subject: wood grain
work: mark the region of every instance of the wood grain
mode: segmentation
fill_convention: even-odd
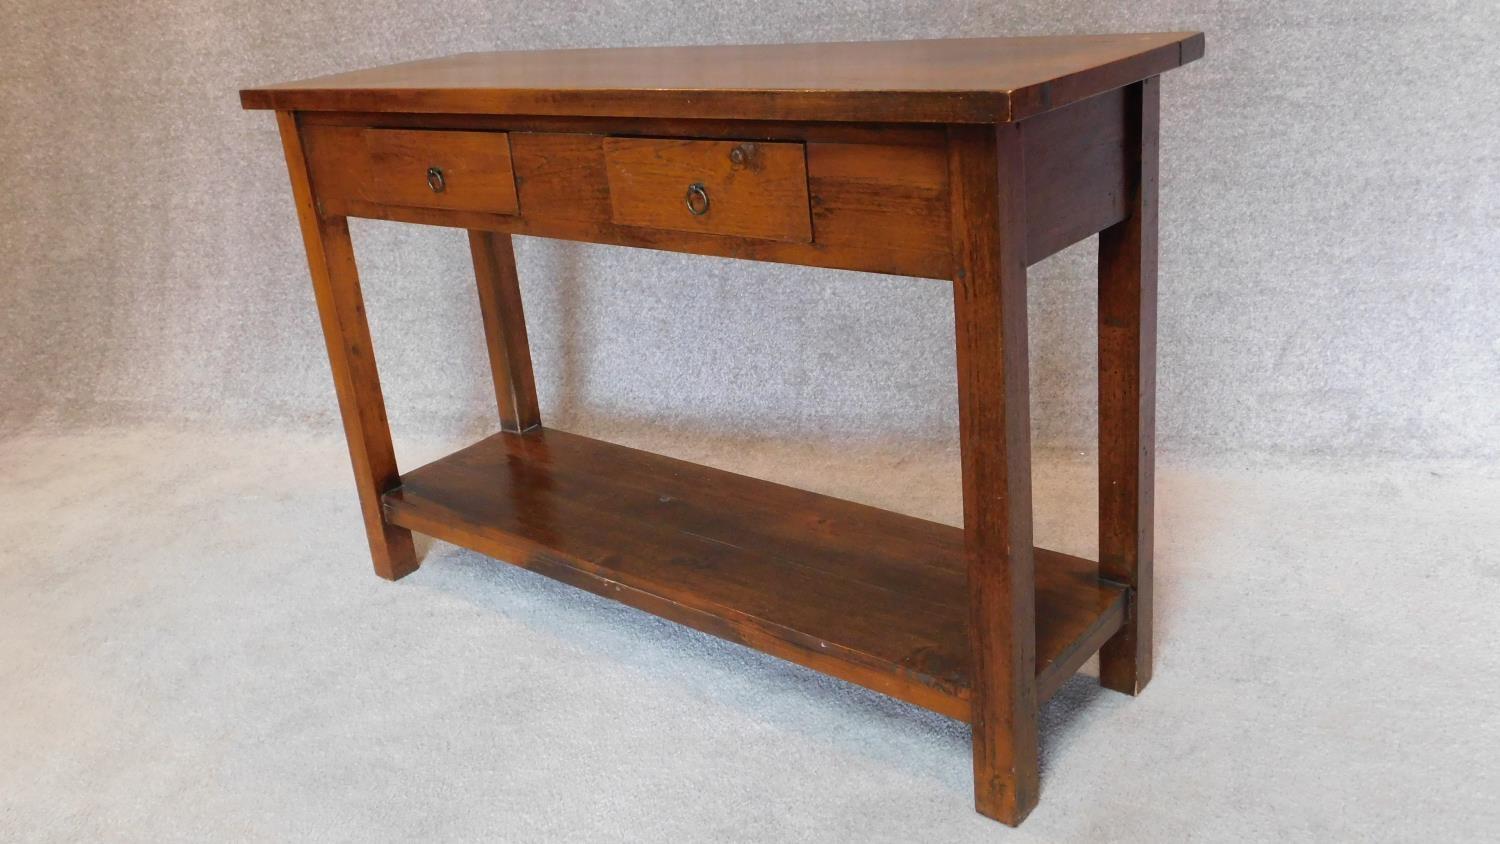
[[[893,135],[901,144],[811,142],[806,149],[806,183],[799,207],[804,224],[811,209],[811,244],[616,223],[603,134],[508,131],[521,214],[515,216],[374,203],[365,198],[360,126],[318,124],[306,127],[310,160],[321,201],[330,213],[372,218],[807,265],[946,279],[952,262],[949,254],[946,158],[942,138],[928,133]],[[680,195],[662,199],[662,213],[686,215]],[[704,129],[699,120],[691,128]]]
[[[803,144],[691,139],[609,137],[602,144],[614,224],[805,243],[813,240],[808,193],[808,177]],[[701,192],[702,208],[690,209],[687,194],[688,188]]]
[[[1202,56],[1202,33],[1160,33],[815,44],[628,48],[463,54],[245,90],[240,94],[243,107],[299,110],[782,120],[953,123],[991,123],[1021,120],[1164,72]]]
[[[323,217],[317,211],[295,115],[278,111],[277,118],[309,264],[310,273],[353,468],[363,520],[377,575],[395,581],[419,567],[410,532],[385,520],[379,497],[397,484],[399,476],[346,220],[341,217]]]
[[[1038,698],[1036,683],[1036,584],[1031,535],[1032,529],[1026,287],[1026,200],[1024,144],[1018,124],[995,127],[953,127],[949,138],[954,256],[954,296],[959,418],[973,687],[973,743],[976,810],[1010,825],[1018,825],[1036,804],[1039,795]]]
[[[400,487],[384,497],[391,521],[491,555],[690,626],[958,718],[969,718],[970,683],[963,532],[956,528],[546,428],[534,428],[524,434],[499,434],[404,476]],[[1038,550],[1037,681],[1050,694],[1116,629],[1123,614],[1123,589],[1099,581],[1094,562]]]
[[[943,146],[947,133],[943,125],[848,122],[797,122],[735,119],[616,117],[599,117],[556,115],[517,115],[368,112],[328,112],[312,111],[299,114],[299,123],[304,126],[422,128],[567,134],[597,134],[644,137],[691,137],[728,140],[799,141],[850,144]]]
[[[1126,133],[1127,118],[1124,92],[1115,90],[1022,122],[1026,161],[1027,261],[1033,264],[1126,218],[1128,195]]]
[[[368,153],[365,198],[373,202],[395,205],[515,214],[518,207],[508,136],[502,132],[432,131],[389,129],[367,129],[362,134]],[[442,174],[441,191],[434,191],[428,180],[430,168],[437,168]],[[358,162],[358,156],[348,161]]]
[[[510,235],[470,230],[469,238],[490,365],[502,430],[516,432],[540,426],[541,422],[521,294]]]
[[[887,145],[814,142],[806,144],[814,231],[817,243],[830,253],[846,257],[850,264],[861,263],[858,256],[892,256],[907,265],[934,273],[947,273],[950,266],[948,246],[949,219],[947,157],[945,145]]]
[[[304,130],[320,194],[333,210],[349,215],[479,229],[936,278],[950,277],[947,155],[941,140],[921,133],[842,133],[842,141],[806,141],[806,204],[811,205],[811,232],[804,227],[805,216],[770,227],[753,215],[732,241],[676,235],[710,227],[685,212],[681,194],[687,172],[668,180],[650,203],[638,204],[646,213],[618,226],[619,201],[605,157],[607,122],[585,121],[568,124],[585,132],[508,132],[524,219],[497,219],[495,214],[436,214],[421,206],[371,202],[368,192],[370,162],[359,151],[362,127],[325,119]],[[1027,193],[1028,263],[1034,263],[1125,218],[1124,95],[1116,91],[1022,123],[1028,156]],[[692,131],[720,138],[734,129],[749,133],[749,124],[700,121],[637,121],[631,126],[656,132]],[[449,116],[432,119],[448,135],[455,126],[516,126],[514,121],[478,120]],[[816,242],[811,248],[781,247],[757,242],[766,236]],[[802,145],[793,127],[753,134]],[[802,206],[794,196],[781,207],[787,213]],[[829,137],[829,133],[803,127],[808,138]]]
[[[1131,157],[1129,217],[1099,235],[1099,355],[1099,539],[1102,575],[1130,587],[1131,597],[1126,624],[1100,651],[1100,680],[1105,687],[1133,695],[1144,689],[1152,674],[1152,600],[1157,287],[1157,204],[1159,116],[1159,80],[1151,78],[1129,88],[1126,96]]]

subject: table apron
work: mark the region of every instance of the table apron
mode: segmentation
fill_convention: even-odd
[[[317,206],[322,215],[370,218],[764,261],[949,280],[953,274],[947,136],[942,127],[758,123],[746,121],[569,119],[463,115],[317,114],[298,115]],[[682,202],[644,216],[667,221],[657,226],[637,225],[638,219],[621,219],[611,195],[608,138],[633,137],[791,142],[805,150],[806,191],[786,191],[786,202],[807,202],[807,208],[752,208],[748,221],[763,213],[811,220],[811,237],[739,236],[707,225],[698,230]],[[1125,218],[1128,192],[1125,98],[1116,90],[1024,121],[1028,264],[1036,262]],[[430,164],[437,168],[456,145],[449,137],[493,131],[513,167],[514,190],[496,188],[492,206],[465,193],[461,203],[446,199],[466,187],[461,182],[426,200],[419,196]],[[401,163],[417,169],[402,177],[420,188],[396,203],[387,189],[391,157],[379,155],[392,129],[404,130]],[[721,187],[712,213],[733,213],[735,196]],[[422,137],[432,137],[430,163],[423,156]],[[756,232],[754,223],[727,230]],[[684,173],[684,191],[697,184]]]

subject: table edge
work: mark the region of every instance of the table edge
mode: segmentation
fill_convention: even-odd
[[[248,110],[507,115],[624,118],[722,119],[881,123],[999,123],[1019,121],[1171,70],[1203,57],[1205,49],[1204,33],[1183,33],[1184,38],[1139,54],[1035,84],[1007,90],[703,89],[411,88],[318,88],[265,86],[240,90],[241,108]]]

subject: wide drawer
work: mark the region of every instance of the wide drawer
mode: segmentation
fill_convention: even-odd
[[[367,200],[381,204],[511,214],[519,212],[508,133],[502,132],[378,129],[367,129],[362,133],[370,172],[364,190]]]
[[[813,241],[805,149],[803,143],[609,137],[602,142],[614,224],[803,243]]]

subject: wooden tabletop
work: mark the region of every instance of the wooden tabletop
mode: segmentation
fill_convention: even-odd
[[[400,64],[241,91],[242,105],[248,109],[785,120],[985,123],[1015,121],[1150,77],[1202,57],[1205,42],[1200,32],[747,46],[661,47],[474,53]]]

